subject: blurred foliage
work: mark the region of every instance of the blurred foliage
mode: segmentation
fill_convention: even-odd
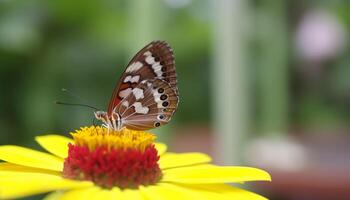
[[[66,133],[80,126],[91,124],[93,119],[92,111],[84,108],[59,106],[54,104],[55,100],[84,103],[95,105],[102,109],[106,107],[113,89],[126,64],[133,55],[128,53],[128,41],[132,41],[127,16],[133,13],[127,1],[37,1],[0,1],[0,8],[0,92],[0,143],[22,143],[27,141],[35,135],[51,132],[56,133]],[[181,97],[181,104],[173,122],[208,121],[209,117],[208,75],[209,61],[209,41],[210,33],[207,8],[198,1],[191,6],[181,7],[173,7],[166,5],[164,1],[159,1],[164,12],[168,13],[162,20],[162,24],[154,24],[155,29],[161,26],[161,35],[153,40],[167,40],[175,50]],[[76,96],[80,96],[81,100],[70,95],[61,92],[61,88],[66,88]],[[151,41],[142,41],[144,46]],[[136,53],[142,46],[132,51]],[[195,7],[201,6],[199,12]]]
[[[293,88],[292,89],[291,109],[293,116],[294,125],[298,126],[299,128],[314,129],[318,130],[327,129],[335,131],[347,128],[349,127],[350,117],[350,79],[348,78],[350,75],[350,42],[348,38],[350,31],[350,23],[349,2],[344,0],[328,1],[312,1],[306,2],[301,0],[293,2],[294,7],[290,8],[295,13],[299,13],[297,19],[299,19],[310,11],[319,10],[335,17],[344,29],[346,38],[343,51],[336,55],[320,61],[316,63],[318,70],[305,71],[299,67],[313,69],[313,64],[308,63],[311,66],[302,66],[308,64],[303,62],[297,57],[291,56],[292,70],[292,74],[291,78]],[[295,25],[290,28],[295,30]]]
[[[125,0],[115,1],[111,0],[97,1],[50,1],[38,0],[26,1],[15,0],[11,1],[0,1],[0,144],[28,142],[35,135],[47,133],[66,133],[80,126],[92,124],[92,111],[84,108],[63,107],[53,104],[55,100],[84,103],[95,105],[102,109],[106,107],[114,86],[125,66],[131,57],[129,41],[133,41],[128,16],[137,15],[130,7],[130,2]],[[158,10],[152,10],[155,23],[150,29],[157,28],[160,32],[154,39],[167,40],[175,50],[181,99],[179,109],[172,124],[206,123],[210,121],[210,80],[211,49],[212,17],[209,1],[191,0],[184,1],[168,0],[157,0]],[[317,87],[308,87],[309,81],[299,79],[302,73],[297,66],[301,65],[296,55],[289,55],[290,64],[291,100],[290,98],[291,127],[295,124],[305,127],[318,127],[330,125],[346,126],[350,117],[349,100],[350,81],[349,58],[350,50],[349,45],[343,54],[322,64],[328,67],[323,76],[314,83]],[[295,16],[296,20],[291,19],[288,25],[290,44],[293,40],[293,35],[298,19],[310,8],[319,7],[334,13],[345,26],[348,34],[350,27],[350,14],[347,1],[311,1],[307,3],[300,1],[288,1],[290,17]],[[254,83],[256,50],[254,42],[256,35],[251,34],[252,42],[249,54],[252,86],[257,87]],[[83,99],[78,99],[61,92],[61,88],[66,88]],[[264,2],[262,1],[252,1],[253,10]],[[134,54],[142,46],[133,49]],[[145,44],[151,41],[141,41]]]

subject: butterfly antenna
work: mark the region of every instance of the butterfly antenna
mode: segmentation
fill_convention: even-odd
[[[67,89],[66,88],[62,88],[61,91],[65,93],[66,93],[72,97],[73,97],[81,101],[84,101],[83,98],[82,98],[79,96],[73,93]]]
[[[96,110],[100,110],[95,107],[85,104],[83,104],[69,103],[57,101],[56,104],[66,105],[79,106],[88,107]],[[61,91],[68,94],[70,96],[75,98],[80,101],[85,102],[85,100],[78,95],[75,94],[69,90],[65,88],[62,88]]]
[[[101,110],[97,108],[96,107],[85,104],[72,103],[68,103],[59,101],[55,101],[56,104],[63,105],[74,106],[78,106],[85,107],[93,109],[97,111],[97,110]]]

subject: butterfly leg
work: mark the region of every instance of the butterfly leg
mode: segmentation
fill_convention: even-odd
[[[95,122],[96,118],[94,116],[93,121],[93,125],[96,133],[98,136],[98,132],[96,128],[97,124],[96,126],[96,120]]]

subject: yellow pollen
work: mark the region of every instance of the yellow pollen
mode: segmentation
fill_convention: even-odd
[[[152,144],[156,137],[155,135],[147,132],[127,129],[125,128],[119,131],[111,130],[106,129],[108,128],[91,126],[89,127],[83,127],[79,130],[69,133],[72,135],[76,145],[81,146],[85,146],[89,148],[89,150],[94,150],[98,147],[106,147],[109,149],[121,149],[125,150],[130,149],[137,149],[143,152],[148,146]]]

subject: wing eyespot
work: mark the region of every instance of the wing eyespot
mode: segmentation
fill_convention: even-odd
[[[165,100],[169,97],[165,94],[162,94],[160,97],[161,100]]]
[[[160,122],[155,122],[154,125],[155,127],[159,127],[161,125]]]
[[[163,92],[164,94],[164,89],[163,88],[159,88],[158,91],[158,93],[162,94]]]
[[[164,101],[162,104],[163,107],[167,107],[169,104],[169,102],[168,101]]]
[[[158,115],[157,118],[159,120],[164,120],[165,119],[165,115],[161,114],[162,115]]]

